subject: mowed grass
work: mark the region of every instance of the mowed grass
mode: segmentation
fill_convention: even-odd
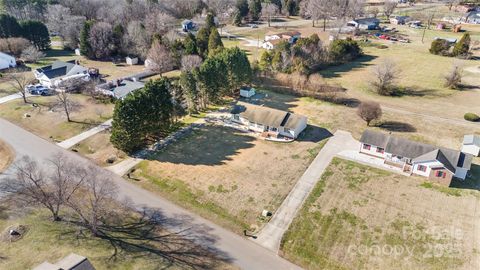
[[[15,155],[11,148],[4,142],[0,140],[0,173],[6,169],[12,162],[14,159]]]
[[[325,172],[305,203],[282,240],[281,249],[283,256],[307,269],[478,269],[478,251],[479,245],[477,229],[479,214],[475,211],[479,202],[478,192],[459,190],[456,196],[435,188],[425,188],[419,185],[424,179],[402,176],[351,162],[335,158]]]
[[[115,148],[110,141],[111,131],[104,131],[94,135],[79,143],[72,147],[71,149],[86,157],[90,159],[100,166],[110,166],[122,161],[127,157],[126,153],[120,150]]]
[[[81,105],[79,110],[71,113],[71,118],[73,122],[68,122],[64,112],[58,109],[52,110],[51,105],[57,100],[57,96],[39,97],[28,97],[29,103],[25,104],[22,99],[16,100],[6,103],[0,105],[0,117],[4,118],[15,124],[20,126],[41,137],[57,141],[61,141],[70,138],[103,122],[110,118],[113,113],[113,104],[107,103],[100,103],[90,97],[79,94],[73,94],[72,99]],[[31,117],[26,117],[27,113]]]
[[[208,218],[238,233],[242,233],[243,229],[255,230],[261,227],[266,220],[260,216],[263,209],[274,211],[281,203],[295,183],[322,147],[324,139],[322,130],[311,127],[305,132],[305,139],[291,143],[275,143],[262,140],[226,127],[208,125],[195,131],[187,137],[178,141],[139,165],[132,176],[134,182]]]
[[[12,270],[31,269],[45,261],[55,263],[71,253],[75,253],[87,257],[96,269],[191,269],[184,265],[178,265],[168,262],[163,256],[168,257],[168,246],[174,253],[177,248],[173,247],[174,243],[167,243],[173,239],[166,240],[163,244],[156,246],[145,244],[146,247],[160,251],[157,255],[140,251],[134,248],[123,250],[119,249],[117,256],[113,256],[116,252],[109,240],[91,236],[88,232],[69,222],[51,222],[49,214],[42,210],[35,210],[30,213],[24,214],[17,214],[10,218],[3,215],[0,218],[0,233],[4,234],[9,226],[27,225],[28,231],[21,239],[15,242],[4,242],[0,239],[0,268]],[[235,269],[220,259],[206,258],[200,258],[206,262],[212,260],[212,269]],[[158,229],[159,233],[166,234],[170,232]],[[185,259],[189,262],[189,254],[185,254]],[[174,256],[182,257],[181,251]],[[123,234],[119,231],[116,236],[120,237]],[[125,241],[135,241],[126,237]],[[165,249],[165,254],[161,253],[161,249]],[[143,245],[140,241],[136,244]],[[184,244],[189,243],[187,239]]]

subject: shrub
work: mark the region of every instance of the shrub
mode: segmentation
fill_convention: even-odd
[[[478,114],[472,113],[467,113],[464,115],[464,119],[468,121],[475,122],[480,121],[480,116],[476,115]]]
[[[31,44],[27,39],[23,38],[3,38],[1,39],[0,40],[0,51],[3,52],[11,54],[17,57],[19,57],[22,53],[27,47],[31,46]]]
[[[450,48],[450,43],[446,40],[441,39],[437,39],[437,40],[432,41],[430,50],[430,53],[437,55],[446,55],[450,54],[448,52]]]
[[[23,50],[23,51],[21,55],[22,58],[25,62],[30,63],[35,63],[40,59],[44,57],[45,57],[45,53],[42,52],[38,50],[35,46],[32,45]]]
[[[348,38],[344,40],[334,40],[331,44],[329,50],[329,58],[332,63],[344,63],[352,60],[362,55],[362,50],[357,42],[351,39],[352,38]]]
[[[378,94],[383,95],[394,95],[396,87],[395,88],[395,83],[398,78],[400,72],[393,61],[389,59],[385,59],[385,60],[376,66],[372,70],[373,79],[370,83],[373,88]]]
[[[452,54],[454,56],[464,56],[468,55],[469,50],[470,46],[471,39],[469,34],[467,33],[465,33],[462,37],[454,46]]]

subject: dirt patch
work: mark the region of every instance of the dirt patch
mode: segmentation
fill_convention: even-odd
[[[1,141],[0,142],[0,172],[3,172],[13,161],[15,156],[13,151],[12,150],[5,142]]]
[[[8,227],[1,233],[0,237],[0,241],[3,242],[14,242],[18,241],[23,238],[26,233],[28,232],[28,227],[25,225],[21,225],[17,224]]]

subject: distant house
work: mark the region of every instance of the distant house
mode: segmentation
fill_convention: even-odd
[[[464,138],[462,148],[462,152],[473,155],[474,156],[480,156],[480,136],[478,135],[465,135]]]
[[[267,50],[272,50],[276,48],[280,43],[285,42],[284,40],[280,39],[275,39],[277,40],[272,40],[266,41],[262,44],[262,48],[266,49]]]
[[[87,68],[77,64],[75,60],[66,62],[60,61],[56,61],[51,65],[40,68],[33,71],[35,77],[39,82],[42,85],[49,88],[63,87],[69,83],[74,83],[90,80],[90,75]]]
[[[241,87],[240,92],[240,96],[245,98],[249,98],[255,95],[256,93],[255,88],[251,87]]]
[[[265,41],[281,40],[285,40],[287,41],[291,44],[295,43],[301,36],[301,33],[297,31],[291,31],[289,32],[285,32],[267,35],[265,37]]]
[[[133,57],[127,56],[125,59],[127,65],[137,65],[139,61],[138,57]]]
[[[466,23],[473,24],[480,24],[480,11],[470,11],[472,12],[467,13],[464,20]]]
[[[471,5],[459,5],[455,6],[455,11],[462,13],[467,13],[473,11],[477,10],[476,9],[476,7]]]
[[[240,124],[255,132],[265,133],[275,138],[283,136],[292,139],[296,139],[299,135],[307,126],[307,117],[276,109],[251,104],[243,102],[238,102],[236,104],[231,112],[231,120],[236,123]]]
[[[95,270],[95,268],[86,257],[81,256],[73,253],[71,253],[71,254],[57,262],[58,263],[53,264],[46,261],[34,268],[32,269],[35,270]]]
[[[186,20],[182,21],[182,30],[185,32],[187,32],[191,30],[195,29],[195,23],[193,21],[189,20]]]
[[[389,19],[390,23],[396,25],[403,25],[410,21],[410,17],[409,16],[405,16],[392,15]]]
[[[376,18],[365,18],[361,19],[358,19],[347,22],[347,26],[356,28],[364,30],[374,30],[379,28],[380,20]]]
[[[405,172],[416,175],[423,176],[436,181],[444,185],[449,186],[452,179],[454,177],[464,180],[471,166],[473,156],[462,152],[450,149],[438,147],[426,144],[420,143],[378,132],[367,130],[362,135],[360,140],[361,144],[360,153],[383,159],[386,164],[398,167]]]
[[[146,85],[142,82],[136,81],[132,79],[119,79],[119,80],[107,82],[107,83],[96,86],[96,91],[104,95],[114,97],[115,99],[119,99],[123,100],[127,95],[137,90],[141,89]]]
[[[0,53],[0,70],[16,67],[16,58],[8,54],[1,52]]]

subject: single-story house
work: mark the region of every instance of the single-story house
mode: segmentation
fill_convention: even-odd
[[[392,15],[389,19],[390,23],[396,25],[403,25],[410,21],[410,17],[409,16],[405,16]]]
[[[463,142],[462,149],[461,151],[465,153],[470,154],[474,156],[480,156],[480,135],[465,135],[464,138]]]
[[[297,31],[291,31],[289,32],[285,32],[267,35],[265,37],[265,41],[281,40],[285,40],[287,41],[291,44],[295,43],[301,36],[301,33]]]
[[[475,11],[477,7],[472,5],[457,5],[455,6],[455,10],[456,12],[467,13],[473,11]]]
[[[256,93],[256,92],[255,88],[251,87],[241,87],[240,90],[240,96],[245,98],[249,98],[255,95]]]
[[[35,77],[39,82],[42,85],[49,88],[63,87],[69,83],[72,83],[90,80],[90,76],[88,68],[82,66],[77,64],[75,60],[66,62],[60,61],[56,61],[52,63],[52,65],[40,68],[33,71]]]
[[[465,22],[471,24],[480,24],[480,11],[472,11],[468,13],[467,14],[465,17]]]
[[[0,70],[16,67],[16,58],[8,54],[1,52],[0,53]]]
[[[280,43],[284,42],[284,40],[280,39],[275,39],[277,40],[272,40],[266,41],[262,44],[262,48],[266,49],[267,50],[272,50],[276,48]]]
[[[81,256],[77,254],[72,253],[67,256],[54,264],[50,263],[46,261],[34,268],[32,270],[95,270],[95,268],[86,257]]]
[[[97,86],[96,91],[104,95],[113,97],[116,99],[123,99],[130,93],[143,88],[146,85],[142,82],[127,78],[128,79],[120,79],[115,81],[111,81]]]
[[[356,28],[364,30],[373,30],[378,29],[380,24],[380,20],[376,18],[361,18],[363,19],[358,19],[347,22],[347,26]]]
[[[452,179],[454,177],[464,180],[471,166],[473,156],[459,151],[416,142],[382,133],[369,130],[367,130],[362,134],[361,141],[360,153],[383,159],[386,164],[400,168],[405,172],[416,175],[423,176],[436,181],[444,185],[449,186]]]
[[[187,20],[189,19],[182,21],[182,30],[186,32],[187,32],[191,30],[195,29],[195,23],[191,20]]]
[[[250,130],[263,133],[265,132],[274,137],[285,137],[293,139],[296,139],[299,135],[307,126],[307,117],[276,109],[238,101],[231,112],[231,120],[236,123],[246,126]]]

